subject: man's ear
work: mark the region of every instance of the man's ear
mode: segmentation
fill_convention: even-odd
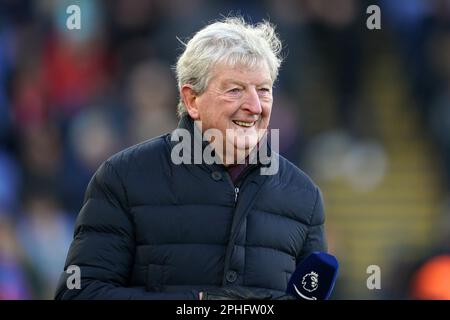
[[[197,94],[194,90],[191,85],[187,84],[186,84],[182,86],[180,94],[185,106],[188,113],[193,120],[198,120],[199,118],[199,112],[197,102]]]

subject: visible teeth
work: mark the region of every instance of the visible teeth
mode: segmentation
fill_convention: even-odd
[[[233,122],[238,125],[246,127],[250,127],[254,125],[254,122],[246,122],[234,120]]]

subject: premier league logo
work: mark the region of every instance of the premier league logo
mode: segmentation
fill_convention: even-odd
[[[315,291],[318,287],[318,274],[312,271],[304,276],[302,280],[303,289],[304,289],[309,292],[311,292]]]
[[[318,273],[312,271],[303,276],[303,277],[301,282],[303,291],[304,293],[309,292],[309,293],[315,291],[318,287],[318,277],[319,277]],[[306,300],[317,300],[317,298],[313,296],[308,296],[304,294],[299,290],[295,284],[293,285],[294,289],[299,296]]]

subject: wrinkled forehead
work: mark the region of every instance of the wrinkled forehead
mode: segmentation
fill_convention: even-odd
[[[238,61],[225,61],[217,63],[211,68],[210,75],[210,80],[216,80],[222,84],[231,82],[240,83],[238,82],[247,83],[251,83],[257,85],[272,85],[273,81],[266,61],[262,58],[249,63]]]

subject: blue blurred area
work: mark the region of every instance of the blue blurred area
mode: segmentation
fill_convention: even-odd
[[[172,130],[176,125],[177,90],[175,77],[171,69],[182,50],[177,38],[184,40],[207,23],[230,13],[240,14],[254,23],[264,18],[274,22],[284,44],[285,60],[276,86],[271,128],[280,128],[280,152],[312,176],[323,190],[327,213],[327,230],[331,252],[337,256],[342,267],[333,299],[447,298],[422,285],[415,285],[415,276],[421,265],[436,254],[450,254],[450,3],[446,0],[365,1],[345,0],[228,1],[184,0],[43,1],[7,0],[0,2],[0,299],[50,299],[71,240],[75,218],[81,207],[87,183],[100,163],[123,148]],[[369,290],[366,286],[366,269],[369,264],[381,265],[384,284],[382,290]],[[375,3],[381,7],[382,30],[366,29],[366,6]],[[80,6],[82,18],[81,30],[66,30],[67,6],[74,4]],[[442,279],[450,279],[450,271]]]

